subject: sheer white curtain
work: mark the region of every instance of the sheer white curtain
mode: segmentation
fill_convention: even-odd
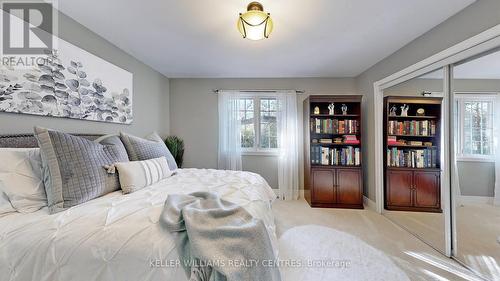
[[[233,91],[222,91],[218,93],[219,130],[218,159],[218,169],[229,170],[242,170],[241,147],[241,138],[240,136],[241,122],[238,115],[238,103],[240,96],[239,92]]]
[[[495,122],[500,122],[500,98],[497,96],[495,100],[494,123],[493,121],[494,127],[494,142],[495,146],[494,150],[495,154],[495,183],[494,196],[494,200],[493,204],[500,207],[500,126]]]
[[[283,200],[294,200],[298,199],[299,193],[298,160],[299,147],[298,132],[297,98],[296,91],[284,91],[277,94],[278,106],[279,106],[277,114],[278,142],[279,155],[278,166],[278,176],[279,198]]]

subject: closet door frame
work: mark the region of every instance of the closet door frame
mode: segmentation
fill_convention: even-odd
[[[451,91],[452,75],[452,65],[456,63],[481,54],[496,48],[500,47],[500,24],[419,62],[374,83],[374,114],[375,126],[374,130],[375,134],[375,161],[374,165],[375,173],[375,204],[377,213],[383,214],[384,206],[384,197],[383,188],[384,184],[383,161],[383,155],[384,151],[383,142],[383,91],[388,88],[440,68],[444,68],[445,73],[444,84],[443,117],[447,119],[442,122],[448,126],[443,129],[442,144],[449,144],[453,133],[453,100],[454,96]],[[448,149],[442,149],[442,179],[441,179],[443,199],[442,205],[445,218],[445,255],[452,258],[456,247],[456,226],[454,210],[450,206],[455,206],[456,198],[455,190],[451,190],[451,186],[455,186],[452,172],[454,157],[452,149],[448,146],[441,146]]]

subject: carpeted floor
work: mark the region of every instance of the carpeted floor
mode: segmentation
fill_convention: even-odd
[[[304,199],[295,201],[276,201],[273,206],[276,221],[278,238],[286,231],[300,225],[314,225],[323,226],[350,234],[382,252],[390,258],[394,264],[404,271],[411,280],[479,280],[466,269],[454,261],[442,255],[384,217],[370,210],[321,209],[311,208]],[[301,239],[298,243],[304,243]],[[333,246],[331,251],[335,251]],[[372,273],[376,275],[377,271]]]

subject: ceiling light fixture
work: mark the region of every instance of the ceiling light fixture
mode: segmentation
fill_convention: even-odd
[[[265,13],[262,4],[258,2],[251,2],[247,7],[247,12],[243,14],[240,12],[239,17],[237,24],[237,28],[243,37],[252,40],[260,40],[266,38],[268,38],[273,29],[273,22],[270,16],[270,13]]]

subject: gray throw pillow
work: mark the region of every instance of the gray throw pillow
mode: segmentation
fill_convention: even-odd
[[[140,161],[152,159],[161,157],[165,157],[167,161],[170,170],[173,171],[178,168],[174,158],[161,138],[157,133],[153,133],[145,138],[141,138],[134,136],[121,132],[120,137],[128,153],[130,161]]]
[[[43,173],[43,178],[45,186],[50,213],[56,213],[106,194],[120,189],[118,175],[108,173],[104,166],[113,164],[117,162],[124,162],[128,161],[127,153],[117,136],[108,138],[99,143],[83,138],[43,128],[35,127],[35,134],[41,150]]]

